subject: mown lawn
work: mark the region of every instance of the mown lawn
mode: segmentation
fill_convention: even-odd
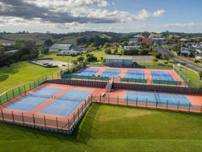
[[[71,152],[121,152],[171,152],[201,152],[202,146],[202,122],[201,115],[170,112],[138,109],[122,107],[118,107],[93,104],[82,121],[74,135],[70,137],[62,135],[58,135],[21,127],[13,126],[15,125],[0,124],[0,151],[5,152],[18,152],[16,151],[25,152],[62,152],[66,151]]]
[[[85,59],[87,54],[92,54],[97,57],[98,61],[99,62],[103,61],[100,59],[105,57],[105,53],[103,49],[100,50],[92,51],[92,52],[81,54],[83,55],[71,56],[59,56],[55,53],[50,53],[46,55],[41,55],[40,58],[53,58],[51,59],[67,62],[72,62],[72,61],[77,59],[78,57],[83,56]]]
[[[0,93],[8,89],[10,89],[17,86],[22,85],[29,82],[30,81],[32,81],[46,75],[49,75],[58,71],[60,70],[56,68],[53,69],[45,68],[26,62],[20,62],[18,63],[13,64],[9,67],[1,67],[0,70],[1,79],[0,80]]]

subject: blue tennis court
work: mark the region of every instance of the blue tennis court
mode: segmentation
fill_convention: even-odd
[[[134,91],[128,91],[126,95],[125,101],[126,100],[128,100],[130,102],[137,102],[135,101],[142,103],[158,104],[167,105],[173,105],[178,106],[176,105],[185,106],[190,106],[192,105],[190,101],[188,100],[186,96],[182,95],[169,94],[159,93],[142,92]]]
[[[33,96],[45,98],[49,98],[53,96],[58,92],[62,90],[59,88],[46,87],[44,88],[43,88],[39,90],[28,95],[29,96]]]
[[[163,104],[167,104],[167,102],[171,105],[178,105],[178,104],[182,106],[189,106],[191,104],[187,98],[186,96],[182,95],[169,94],[165,94],[161,93],[162,94],[157,94],[159,103]]]
[[[70,91],[66,91],[65,94],[56,100],[50,105],[44,109],[39,112],[49,114],[56,115],[66,116],[72,113],[80,104],[83,101],[91,94],[91,91],[76,90],[72,90]]]
[[[155,80],[171,81],[174,81],[173,77],[171,75],[168,71],[151,71],[152,79]]]
[[[94,76],[99,70],[99,68],[88,68],[81,71],[81,72],[76,75],[85,76]]]
[[[124,78],[138,79],[145,79],[145,72],[142,70],[128,70],[126,76]]]
[[[119,76],[120,72],[120,71],[121,70],[117,69],[110,68],[106,70],[99,76],[103,77],[114,78]]]
[[[27,111],[31,111],[44,102],[48,100],[48,98],[49,98],[59,91],[61,90],[58,88],[44,87],[46,88],[43,88],[37,91],[22,98],[18,100],[14,103],[10,105],[9,104],[6,108],[8,109],[19,110]]]

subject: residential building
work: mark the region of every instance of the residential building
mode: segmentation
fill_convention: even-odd
[[[55,44],[49,48],[49,51],[52,52],[57,52],[58,55],[69,55],[80,54],[82,51],[79,47],[72,44]]]

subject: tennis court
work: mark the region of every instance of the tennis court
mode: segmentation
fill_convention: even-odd
[[[172,105],[177,106],[177,105],[181,106],[185,106],[185,107],[193,105],[191,103],[186,96],[182,95],[171,94],[159,93],[145,92],[133,91],[129,91],[125,93],[127,94],[126,95],[125,100],[129,101],[130,102],[136,102],[152,104],[170,105]]]
[[[56,88],[47,87],[43,88],[37,91],[30,93],[24,97],[19,99],[15,102],[11,104],[6,107],[7,109],[18,110],[27,111],[31,111],[41,104],[46,101],[53,96],[58,92],[60,91],[60,88]]]
[[[126,76],[124,76],[124,78],[135,79],[145,79],[145,72],[142,70],[128,70]]]
[[[156,80],[169,81],[174,81],[173,77],[171,75],[168,71],[151,71],[152,80]]]
[[[120,74],[120,69],[116,69],[110,68],[106,70],[99,76],[104,77],[115,78],[119,76]]]
[[[78,73],[77,74],[77,75],[84,76],[94,76],[99,70],[99,68],[91,67],[86,69],[85,69]]]
[[[65,92],[64,95],[61,96],[51,104],[44,109],[39,112],[42,113],[56,115],[66,116],[70,114],[79,106],[81,102],[85,100],[92,92],[87,90],[70,90]]]

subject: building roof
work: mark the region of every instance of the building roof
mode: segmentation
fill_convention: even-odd
[[[133,60],[133,57],[131,56],[127,56],[113,55],[108,55],[107,54],[106,59],[114,59],[127,60]]]
[[[72,44],[55,44],[51,46],[51,49],[55,48],[63,50],[64,49],[65,50],[66,49],[70,49],[72,46]]]

